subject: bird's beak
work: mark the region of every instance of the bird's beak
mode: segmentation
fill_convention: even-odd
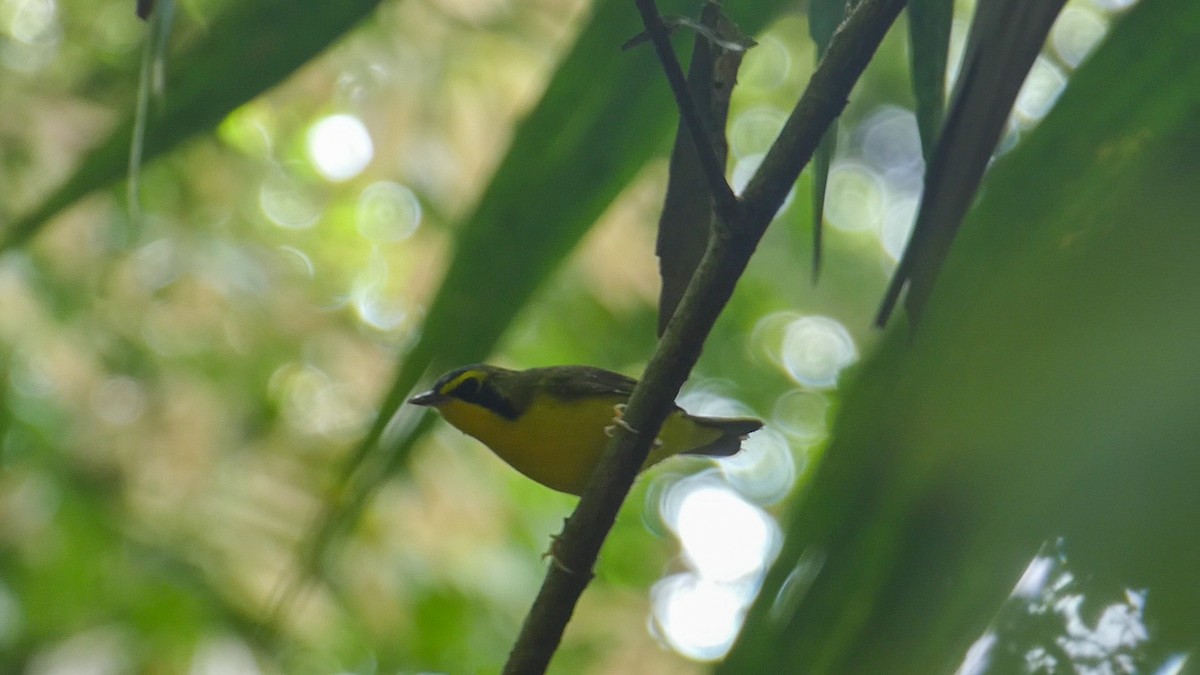
[[[435,390],[431,390],[412,397],[407,402],[411,404],[421,406],[435,406],[439,403],[445,400],[445,397],[439,394]]]

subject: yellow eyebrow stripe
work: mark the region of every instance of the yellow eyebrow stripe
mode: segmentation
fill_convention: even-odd
[[[474,379],[482,381],[484,378],[484,372],[477,370],[471,370],[463,373],[444,384],[439,390],[439,394],[446,394],[452,391],[467,380]]]

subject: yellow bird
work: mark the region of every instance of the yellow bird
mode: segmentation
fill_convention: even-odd
[[[429,391],[410,398],[409,403],[436,408],[450,424],[485,444],[507,463],[528,477],[552,489],[579,496],[594,472],[608,440],[607,430],[636,385],[636,380],[617,373],[589,366],[557,366],[516,371],[488,365],[478,364],[460,367],[440,377]],[[720,457],[737,453],[745,436],[763,427],[762,421],[752,418],[725,418],[694,416],[677,407],[666,420],[642,470],[678,453]]]

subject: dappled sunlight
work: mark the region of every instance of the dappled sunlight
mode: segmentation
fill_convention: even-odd
[[[1173,654],[1167,658],[1165,662],[1154,672],[1154,675],[1182,675],[1192,659],[1191,655],[1179,653]]]
[[[259,204],[263,212],[272,223],[286,229],[306,229],[315,226],[324,214],[324,206],[315,192],[289,170],[278,166],[264,177],[259,192]]]
[[[149,103],[138,201],[125,190],[138,66],[151,25],[137,19],[133,0],[0,0],[0,67],[6,113],[0,116],[0,230],[15,236],[0,267],[0,671],[48,675],[85,673],[496,672],[555,554],[555,538],[577,501],[527,479],[471,438],[404,401],[404,364],[449,368],[470,360],[517,367],[588,363],[637,378],[655,348],[659,278],[656,235],[676,118],[662,77],[647,45],[618,50],[638,25],[592,23],[612,6],[584,0],[325,3],[289,14],[279,3],[179,2],[169,37],[166,88]],[[868,317],[909,238],[926,168],[908,87],[904,31],[893,30],[842,114],[824,208],[823,268],[813,277],[813,171],[799,175],[721,315],[676,403],[693,415],[761,419],[732,456],[674,456],[640,475],[602,551],[554,668],[570,673],[695,673],[728,654],[784,545],[784,522],[796,499],[810,495],[847,384],[861,378],[884,335]],[[1050,638],[1020,643],[1021,665],[1091,673],[1177,675],[1195,662],[1186,652],[1148,657],[1157,589],[1096,593],[1055,553],[1035,557],[1008,602],[1027,618],[1052,622]],[[756,46],[746,52],[727,117],[731,187],[743,190],[779,134],[817,60],[802,7],[789,3],[772,25],[764,2],[727,9],[754,16]],[[1130,0],[1071,2],[1021,95],[1004,149],[1028,137],[1064,91],[1073,72],[1118,24],[1110,15]],[[812,544],[764,600],[769,621],[783,622],[826,568],[824,544]],[[998,622],[965,658],[962,674],[995,672],[1014,633]],[[577,48],[588,57],[583,78],[552,79]],[[349,27],[323,37],[313,17],[336,16]],[[959,21],[953,37],[952,71],[967,27]],[[296,29],[286,41],[260,15]],[[44,202],[53,218],[21,220]],[[287,75],[280,81],[249,81],[246,73]],[[291,53],[311,35],[321,51]],[[694,40],[690,30],[675,31],[677,48]]]
[[[727,417],[752,416],[753,412],[748,405],[726,394],[725,390],[729,388],[730,383],[717,380],[692,380],[677,398],[677,403],[690,413],[704,416]]]
[[[653,628],[671,648],[689,658],[704,661],[719,660],[731,647],[739,629],[748,600],[747,593],[736,584],[723,583],[704,579],[692,573],[680,573],[661,580],[651,589]]]
[[[754,352],[767,362],[777,366],[798,384],[815,389],[827,389],[835,386],[840,371],[858,360],[858,351],[854,340],[843,324],[831,318],[822,316],[807,316],[792,312],[776,312],[760,318],[751,331],[750,340]]]
[[[700,576],[710,580],[728,582],[760,574],[773,557],[779,542],[778,527],[772,518],[742,498],[725,483],[716,472],[707,472],[675,482],[663,492],[661,508],[664,520],[680,540],[685,558],[690,568]]]
[[[850,237],[867,233],[875,235],[882,250],[881,265],[888,274],[902,254],[912,229],[918,207],[925,167],[916,119],[912,111],[893,105],[883,105],[872,111],[855,125],[848,125],[844,130],[845,141],[839,144],[839,156],[831,168],[826,197],[825,216],[829,227]]]
[[[1051,32],[1050,39],[1058,57],[1070,68],[1078,67],[1106,35],[1109,23],[1107,17],[1081,2],[1067,7],[1063,10]]]
[[[760,506],[767,506],[778,503],[791,493],[796,484],[798,471],[797,463],[804,461],[796,459],[787,440],[776,431],[771,425],[756,432],[743,442],[742,451],[735,455],[717,460],[718,467],[727,483],[743,497]]]
[[[373,159],[374,149],[371,137],[366,127],[358,117],[344,113],[327,116],[316,121],[310,128],[307,135],[307,151],[315,169],[326,179],[333,182],[347,181],[361,173]]]
[[[755,323],[747,340],[749,357],[759,365],[768,364],[781,367],[781,347],[788,327],[796,320],[803,316],[798,312],[785,310],[770,313],[760,317]]]
[[[388,263],[387,258],[379,251],[373,251],[365,267],[356,275],[350,295],[351,302],[359,318],[367,325],[379,331],[395,333],[406,327],[412,328],[413,312],[404,299],[396,292],[394,279],[395,275]]]
[[[688,572],[671,575],[657,582],[651,594],[653,624],[664,641],[681,654],[697,660],[714,660],[724,655],[737,635],[746,609],[755,597],[763,574],[778,552],[782,536],[774,519],[745,499],[727,481],[722,472],[711,470],[667,483],[658,494],[658,508],[665,524],[679,539]]]
[[[892,201],[888,208],[881,225],[880,240],[881,247],[888,258],[888,269],[901,258],[911,235],[919,207],[920,201],[918,196],[914,195],[899,198]]]
[[[825,439],[828,433],[829,415],[831,401],[828,396],[820,392],[801,389],[796,389],[787,392],[778,398],[771,416],[773,427],[786,434],[789,439],[806,444],[815,444]]]
[[[834,164],[829,173],[824,215],[829,227],[846,232],[875,231],[879,230],[885,214],[887,201],[886,187],[880,178],[869,168],[856,162],[842,161]]]
[[[1045,57],[1039,57],[1035,62],[1014,104],[1014,113],[1018,124],[1025,128],[1032,126],[1047,114],[1066,86],[1067,76],[1062,70]]]
[[[648,507],[656,510],[664,528],[678,538],[685,572],[670,574],[656,584],[651,594],[651,622],[660,638],[678,653],[705,662],[721,658],[733,643],[748,608],[756,597],[764,574],[778,552],[783,539],[776,519],[761,508],[781,501],[794,489],[798,477],[797,462],[804,463],[807,449],[824,440],[827,403],[824,394],[796,389],[779,398],[780,419],[744,439],[741,453],[716,460],[717,467],[686,476],[664,475],[655,480],[648,494]],[[694,414],[732,416],[749,414],[745,406],[721,394],[717,381],[687,388],[678,402]],[[789,327],[798,317],[781,313]],[[777,431],[776,422],[786,426]]]
[[[768,34],[759,38],[756,46],[746,52],[738,76],[739,85],[750,91],[769,91],[777,89],[786,83],[793,70],[795,59],[792,48],[788,46],[778,37]]]
[[[860,126],[852,132],[854,136],[861,136],[861,153],[864,163],[882,178],[886,185],[889,200],[894,200],[897,192],[902,195],[919,194],[925,167],[916,117],[912,111],[894,106],[882,106],[861,122]]]
[[[1163,658],[1146,649],[1150,634],[1146,611],[1153,595],[1143,590],[1125,589],[1119,593],[1112,593],[1112,585],[1095,579],[1080,579],[1064,553],[1070,542],[1060,541],[1048,545],[1031,560],[991,627],[970,647],[957,671],[957,675],[982,675],[1007,672],[1054,673],[1067,669],[1085,675],[1112,675],[1145,672],[1160,675],[1180,672],[1188,657],[1184,654],[1171,654]]]
[[[309,434],[315,434],[337,438],[353,438],[367,419],[361,402],[355,400],[350,389],[344,384],[330,378],[328,374],[311,365],[286,364],[282,366],[270,377],[269,389],[281,400],[283,417],[298,431]]]
[[[258,675],[262,672],[252,649],[246,642],[230,634],[209,637],[199,644],[192,658],[187,675]]]
[[[30,659],[27,672],[33,675],[65,675],[71,673],[112,673],[127,672],[133,669],[135,647],[132,634],[116,623],[77,632],[39,650]]]
[[[787,117],[787,112],[783,109],[771,106],[758,106],[741,113],[731,121],[729,133],[729,149],[732,156],[738,159],[754,155],[761,155],[767,151],[782,129]]]
[[[963,661],[955,672],[955,675],[984,675],[987,671],[989,664],[989,657],[996,644],[997,640],[995,633],[989,631],[972,644]]]
[[[835,386],[841,370],[858,360],[858,351],[853,339],[845,327],[834,319],[818,316],[799,318],[787,327],[781,348],[781,361],[786,372],[799,384],[818,389],[827,389]]]
[[[62,39],[58,3],[54,0],[5,0],[0,5],[0,23],[10,40],[0,41],[0,62],[10,69],[20,72],[33,73],[49,66],[56,56],[58,47]]]
[[[399,183],[388,181],[379,181],[366,186],[360,194],[357,206],[357,223],[359,231],[366,238],[380,242],[398,242],[407,239],[413,235],[421,224],[422,210],[420,202],[411,189]]]

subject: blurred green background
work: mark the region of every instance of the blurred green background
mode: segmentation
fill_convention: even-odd
[[[167,50],[150,49],[149,60],[165,64],[163,87],[152,92],[134,204],[126,180],[147,27],[127,0],[1,0],[0,5],[0,223],[0,367],[0,671],[40,673],[487,672],[499,669],[544,572],[543,554],[575,501],[524,480],[478,444],[438,421],[412,445],[413,413],[403,408],[385,431],[398,397],[435,371],[483,358],[512,368],[583,362],[637,375],[653,347],[658,285],[653,245],[675,120],[664,82],[649,48],[617,50],[639,28],[632,5],[561,0],[398,0],[344,3],[200,0],[158,1],[175,12]],[[811,476],[847,387],[909,376],[853,367],[881,345],[871,321],[918,204],[923,166],[907,71],[906,36],[898,26],[879,52],[842,120],[826,206],[827,250],[820,284],[810,285],[812,187],[806,174],[768,233],[679,401],[692,412],[754,414],[769,421],[743,454],[722,463],[675,459],[638,480],[551,671],[565,673],[689,673],[725,655],[794,518],[779,522]],[[1156,652],[1140,611],[1147,600],[1120,573],[1089,586],[1090,568],[1073,574],[1051,530],[1024,551],[1054,582],[1005,606],[994,672],[1132,672],[1180,664],[1178,651]],[[745,57],[728,127],[733,182],[744,181],[773,139],[814,66],[804,9],[785,2],[728,3],[728,12],[760,42]],[[1002,150],[1018,149],[1125,7],[1113,1],[1069,2],[1018,104]],[[950,60],[960,51],[970,5],[959,3]],[[1195,69],[1179,68],[1183,100],[1192,100]],[[283,589],[303,578],[303,590],[272,611]],[[664,13],[696,13],[689,2],[662,2]],[[957,338],[952,333],[929,349],[934,363]],[[825,487],[848,495],[860,488],[854,480]]]

